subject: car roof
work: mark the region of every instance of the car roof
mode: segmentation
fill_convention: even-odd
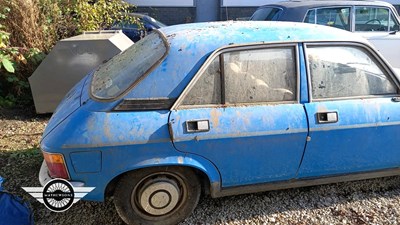
[[[350,1],[344,0],[295,0],[289,1],[291,0],[287,1],[284,1],[278,2],[271,4],[267,4],[260,7],[262,7],[274,5],[278,6],[282,6],[286,8],[300,8],[298,7],[315,8],[329,6],[339,6],[337,5],[344,6],[360,5],[365,6],[380,6],[391,7],[391,4],[386,2],[381,1],[365,0],[348,0]]]
[[[177,98],[190,81],[207,58],[216,50],[222,47],[246,44],[278,43],[285,42],[333,41],[344,41],[366,43],[365,39],[358,35],[344,30],[319,25],[300,23],[268,21],[229,21],[227,22],[219,22],[197,23],[177,25],[165,27],[158,30],[164,34],[170,47],[168,55],[161,64],[156,68],[147,76],[128,94],[127,98]],[[153,88],[156,81],[163,88]]]
[[[178,45],[196,43],[204,45],[202,48],[208,51],[213,51],[217,48],[234,44],[276,42],[299,42],[316,40],[337,41],[355,41],[364,42],[364,39],[359,36],[347,31],[326,26],[312,24],[291,22],[269,21],[228,21],[224,22],[217,22],[199,23],[185,24],[166,27],[160,29],[166,36],[172,46],[177,42]]]

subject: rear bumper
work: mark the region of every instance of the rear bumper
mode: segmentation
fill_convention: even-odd
[[[53,179],[49,176],[48,169],[46,162],[43,160],[39,174],[39,181],[41,185],[41,186],[45,186],[47,182],[48,182]]]

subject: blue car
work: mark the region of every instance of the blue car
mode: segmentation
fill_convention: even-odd
[[[110,30],[122,30],[123,33],[134,42],[137,42],[149,33],[156,29],[163,27],[167,26],[166,25],[159,21],[149,16],[143,14],[135,13],[128,13],[127,15],[136,19],[139,23],[139,24],[132,23],[128,21],[124,20],[124,21],[114,23],[111,27]]]
[[[76,187],[96,187],[83,199],[101,201],[113,194],[116,208],[122,219],[129,224],[175,224],[189,216],[196,206],[201,192],[216,197],[394,175],[399,174],[400,156],[397,138],[400,134],[400,82],[394,71],[380,54],[364,39],[350,32],[320,25],[286,22],[270,22],[232,21],[176,25],[156,30],[88,75],[72,89],[59,106],[46,127],[40,145],[44,158],[40,173],[41,185],[54,178],[63,178]]]

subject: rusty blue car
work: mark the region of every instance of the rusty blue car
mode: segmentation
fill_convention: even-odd
[[[70,91],[54,113],[45,130],[40,145],[44,158],[39,177],[42,185],[52,178],[66,178],[74,187],[96,187],[83,198],[99,202],[112,195],[119,215],[127,224],[175,224],[187,218],[195,208],[202,193],[216,197],[395,175],[399,175],[400,155],[397,138],[400,134],[400,83],[395,71],[381,55],[366,40],[351,32],[320,25],[286,22],[229,21],[178,25],[156,30],[88,75]]]

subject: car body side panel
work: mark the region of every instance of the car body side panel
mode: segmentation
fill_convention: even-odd
[[[133,146],[127,146],[116,148],[102,148],[103,156],[102,171],[98,173],[78,173],[72,172],[71,175],[74,179],[72,180],[84,181],[86,186],[93,187],[97,187],[83,199],[88,200],[103,201],[107,185],[116,177],[125,173],[148,167],[162,167],[177,166],[197,169],[203,172],[207,175],[211,184],[220,184],[220,174],[214,165],[207,160],[199,156],[192,154],[184,154],[177,151],[171,147],[166,148],[164,143],[160,143],[156,144],[152,144]]]
[[[41,149],[50,153],[56,152],[64,155],[71,180],[84,182],[86,186],[97,188],[84,198],[90,200],[103,200],[106,186],[112,179],[121,174],[129,171],[150,166],[184,166],[196,168],[208,175],[211,182],[216,183],[220,182],[220,176],[213,164],[201,157],[196,155],[180,153],[173,146],[169,134],[167,122],[168,122],[169,111],[123,112],[87,112],[84,105],[58,125],[57,129],[44,138],[41,143]],[[96,155],[96,159],[89,157],[77,160],[74,154],[87,155]]]
[[[160,167],[177,166],[191,168],[199,170],[206,174],[211,184],[220,184],[220,176],[219,172],[211,162],[197,155],[180,153],[172,147],[166,147],[168,143],[155,143],[153,144],[130,146],[109,147],[95,148],[96,151],[92,151],[89,149],[74,149],[62,150],[63,154],[66,159],[67,168],[72,181],[76,181],[83,182],[86,187],[95,187],[95,189],[85,196],[83,200],[104,201],[106,188],[113,179],[125,173],[148,167]],[[73,169],[73,162],[70,156],[77,151],[84,153],[91,154],[92,152],[102,151],[102,159],[101,170],[97,172],[78,172]],[[78,165],[81,167],[90,167],[94,163],[92,158],[85,158],[85,164]]]
[[[311,139],[307,144],[304,158],[300,168],[298,178],[305,178],[345,174],[359,172],[363,172],[400,167],[400,153],[397,140],[400,135],[400,102],[392,102],[391,97],[382,98],[343,100],[310,103],[305,105],[310,121],[310,135]],[[338,122],[322,124],[317,122],[316,116],[317,112],[337,112]]]
[[[221,173],[222,183],[222,188],[240,185],[248,185],[289,179],[294,178],[302,157],[307,134],[307,121],[302,104],[283,104],[279,105],[260,105],[219,108],[209,108],[185,109],[173,111],[170,118],[175,146],[180,151],[199,155],[213,162]],[[185,122],[194,120],[208,121],[210,130],[205,132],[189,133]]]
[[[393,47],[398,46],[400,46],[400,33],[396,32],[391,34],[388,32],[356,32],[368,40],[384,57],[391,65],[391,66],[396,68],[400,68],[400,50]]]

